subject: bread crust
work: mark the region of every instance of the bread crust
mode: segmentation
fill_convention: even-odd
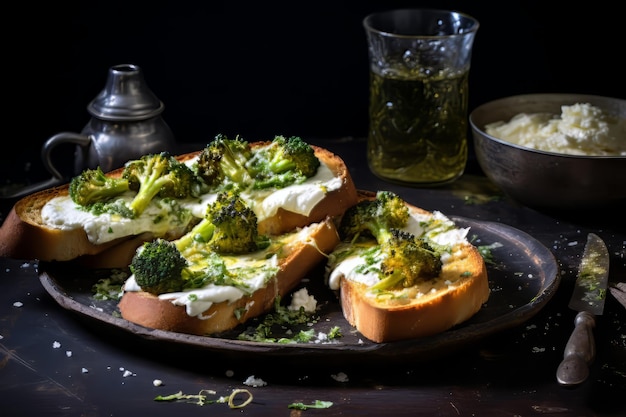
[[[308,215],[304,215],[292,212],[279,208],[275,215],[259,222],[259,232],[263,234],[268,234],[273,235],[280,234],[311,223],[320,221],[329,216],[337,216],[342,214],[349,207],[355,204],[358,200],[358,192],[348,169],[343,160],[338,156],[323,148],[314,145],[310,145],[314,150],[317,157],[326,164],[334,174],[342,179],[342,184],[340,188],[327,193],[322,201],[316,205]]]
[[[341,277],[339,295],[344,318],[365,337],[377,343],[390,342],[429,336],[445,331],[467,320],[479,311],[490,295],[486,265],[482,256],[474,246],[469,243],[455,247],[453,261],[444,263],[438,282],[450,281],[454,284],[437,290],[435,294],[425,294],[418,298],[413,298],[410,302],[393,304],[383,300],[378,300],[367,296],[367,285]],[[429,213],[423,209],[407,204],[414,212]],[[361,194],[361,198],[373,198],[373,194]]]
[[[20,259],[35,259],[43,261],[66,261],[84,257],[86,263],[107,267],[119,267],[129,260],[128,253],[132,258],[133,250],[152,236],[148,234],[124,237],[102,244],[92,244],[83,229],[61,230],[48,227],[42,221],[41,210],[46,203],[55,197],[69,194],[69,183],[60,186],[40,191],[23,198],[14,205],[0,228],[0,257]],[[347,167],[340,157],[323,148],[311,145],[319,159],[328,165],[333,172],[343,180],[341,188],[327,194],[308,216],[279,209],[276,215],[259,222],[259,232],[263,234],[278,234],[322,220],[328,215],[338,215],[357,201],[357,192]],[[178,155],[177,159],[183,161],[192,159],[199,154],[201,150]],[[123,167],[106,174],[116,178],[122,175]],[[253,142],[250,146],[261,146],[267,142]],[[115,246],[122,243],[126,245],[119,250],[115,250]],[[104,255],[102,259],[96,259],[100,254]],[[104,257],[105,250],[109,254]]]
[[[67,195],[68,191],[67,187],[61,186],[36,193],[19,200],[12,208],[0,229],[0,257],[7,257],[17,259],[34,259],[47,261],[60,260],[71,260],[83,255],[95,255],[126,240],[126,238],[121,238],[99,245],[95,245],[89,242],[87,235],[82,229],[66,230],[55,229],[45,226],[41,220],[41,210],[47,201],[57,196]]]
[[[261,288],[249,296],[245,296],[231,303],[227,302],[215,303],[201,315],[208,319],[189,316],[186,312],[185,307],[174,305],[171,301],[160,299],[156,296],[142,291],[124,293],[118,305],[123,318],[134,323],[150,328],[197,335],[209,335],[230,330],[252,318],[272,310],[276,296],[283,297],[295,288],[311,269],[323,260],[339,241],[337,230],[332,218],[328,217],[321,222],[311,225],[307,235],[312,244],[302,241],[290,247],[288,255],[279,262],[279,272],[265,287]],[[245,312],[239,316],[234,315],[237,310]]]
[[[380,343],[429,336],[445,331],[467,320],[477,312],[488,299],[489,291],[486,268],[479,253],[467,246],[463,251],[463,258],[445,266],[442,274],[458,276],[471,269],[472,275],[462,279],[451,288],[440,292],[435,296],[427,296],[425,301],[416,301],[405,305],[391,306],[373,302],[371,298],[365,296],[367,289],[365,285],[345,279],[340,280],[340,297],[343,313],[346,320],[368,339]]]

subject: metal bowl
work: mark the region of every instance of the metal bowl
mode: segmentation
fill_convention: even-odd
[[[572,105],[578,103],[589,103],[602,109],[612,115],[626,118],[626,100],[590,95],[566,94],[531,94],[498,99],[479,106],[472,111],[469,117],[477,160],[485,175],[507,195],[520,203],[534,208],[561,209],[575,209],[598,208],[614,204],[626,204],[626,156],[582,156],[542,151],[520,146],[488,135],[484,130],[485,125],[498,121],[508,121],[514,116],[520,113],[533,113],[548,112],[561,115],[561,105]]]

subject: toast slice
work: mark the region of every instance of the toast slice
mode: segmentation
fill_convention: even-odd
[[[457,228],[449,219],[439,212],[429,212],[407,203],[411,217],[406,230],[418,237],[423,237],[445,247],[445,251],[441,258],[442,266],[438,276],[417,283],[407,288],[395,288],[383,291],[371,289],[381,278],[374,273],[363,274],[360,269],[368,263],[367,258],[377,243],[374,239],[357,244],[351,241],[342,241],[331,254],[326,267],[328,284],[331,289],[338,291],[343,314],[347,321],[365,337],[375,342],[389,342],[433,335],[449,329],[473,316],[488,299],[490,292],[485,262],[478,250],[466,240],[467,229]],[[361,191],[360,199],[375,199],[375,194]]]
[[[124,293],[119,303],[119,307],[122,317],[131,322],[150,328],[197,335],[209,335],[233,329],[238,325],[273,309],[276,297],[283,297],[296,287],[311,269],[324,260],[339,241],[336,227],[332,218],[328,217],[324,220],[272,238],[273,244],[268,248],[251,255],[230,256],[228,261],[235,265],[228,269],[233,271],[260,262],[266,262],[274,256],[278,271],[269,277],[250,294],[228,285],[210,285],[204,288],[178,293],[155,295],[141,290],[131,276],[126,283]],[[258,278],[250,278],[249,282],[256,282]]]
[[[120,267],[127,266],[135,248],[144,242],[159,237],[174,239],[185,233],[185,224],[154,230],[150,222],[144,222],[145,228],[131,228],[128,233],[104,242],[89,236],[84,227],[76,226],[62,228],[49,224],[42,216],[42,210],[51,203],[63,203],[53,210],[66,210],[62,207],[72,206],[69,196],[69,184],[41,191],[22,198],[16,203],[0,228],[0,256],[21,259],[35,259],[43,261],[66,261],[84,258],[87,264],[102,267]],[[327,216],[337,216],[357,201],[357,192],[347,167],[340,157],[323,148],[312,146],[317,157],[328,172],[332,173],[334,187],[325,187],[325,183],[316,185],[314,177],[308,187],[300,185],[277,190],[275,194],[249,197],[255,199],[255,205],[262,207],[267,201],[273,201],[269,209],[264,208],[265,214],[259,217],[259,232],[263,234],[278,234],[322,220]],[[177,156],[177,159],[191,164],[197,158],[201,151],[197,151]],[[294,206],[294,202],[299,202],[307,196],[315,195],[305,207]],[[118,177],[122,174],[123,168],[107,173],[108,176]],[[257,147],[263,146],[269,142],[253,142],[250,146]],[[100,228],[105,230],[109,225],[106,219]]]

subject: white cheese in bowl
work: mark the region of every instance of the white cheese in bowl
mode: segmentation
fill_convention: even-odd
[[[578,103],[570,106],[566,105],[561,107],[561,115],[557,116],[549,113],[520,113],[507,122],[503,121],[491,123],[485,126],[486,133],[497,138],[522,146],[544,151],[574,155],[597,156],[626,156],[626,119],[615,118],[599,108],[588,103]]]

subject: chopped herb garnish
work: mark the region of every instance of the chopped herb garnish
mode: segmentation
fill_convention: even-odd
[[[289,409],[306,410],[311,408],[320,409],[330,408],[333,404],[333,402],[328,401],[314,400],[316,401],[312,404],[305,404],[301,402],[289,404],[288,407]]]
[[[486,245],[476,246],[477,249],[487,264],[495,265],[496,264],[495,259],[493,256],[492,250],[498,248],[502,246],[502,244],[496,242],[489,245]]]
[[[100,301],[115,300],[119,300],[123,294],[122,287],[127,277],[127,273],[119,270],[113,270],[110,276],[99,280],[92,286],[93,298]]]
[[[237,339],[258,342],[281,343],[288,343],[309,342],[315,335],[314,329],[301,330],[297,330],[297,326],[307,326],[318,321],[319,317],[313,313],[307,313],[303,306],[296,310],[292,310],[287,307],[280,304],[280,299],[278,296],[274,303],[274,311],[269,313],[262,318],[260,323],[255,327],[250,327],[239,335]],[[295,330],[294,336],[288,336],[289,333]]]
[[[483,204],[489,202],[497,202],[503,200],[503,196],[499,195],[490,196],[482,195],[465,195],[464,200],[465,204],[470,205],[476,205]]]
[[[222,403],[227,403],[230,408],[233,409],[242,408],[252,402],[253,398],[251,392],[245,389],[234,389],[230,395],[226,397],[220,397],[214,400],[207,399],[208,395],[216,395],[216,391],[204,389],[197,394],[184,394],[180,391],[176,393],[164,396],[159,395],[153,399],[156,401],[167,402],[184,401],[202,406],[207,404]],[[235,397],[239,394],[245,394],[247,399],[240,403],[235,403]]]
[[[341,329],[337,326],[335,326],[331,328],[328,334],[328,338],[330,339],[334,339],[342,337]]]

